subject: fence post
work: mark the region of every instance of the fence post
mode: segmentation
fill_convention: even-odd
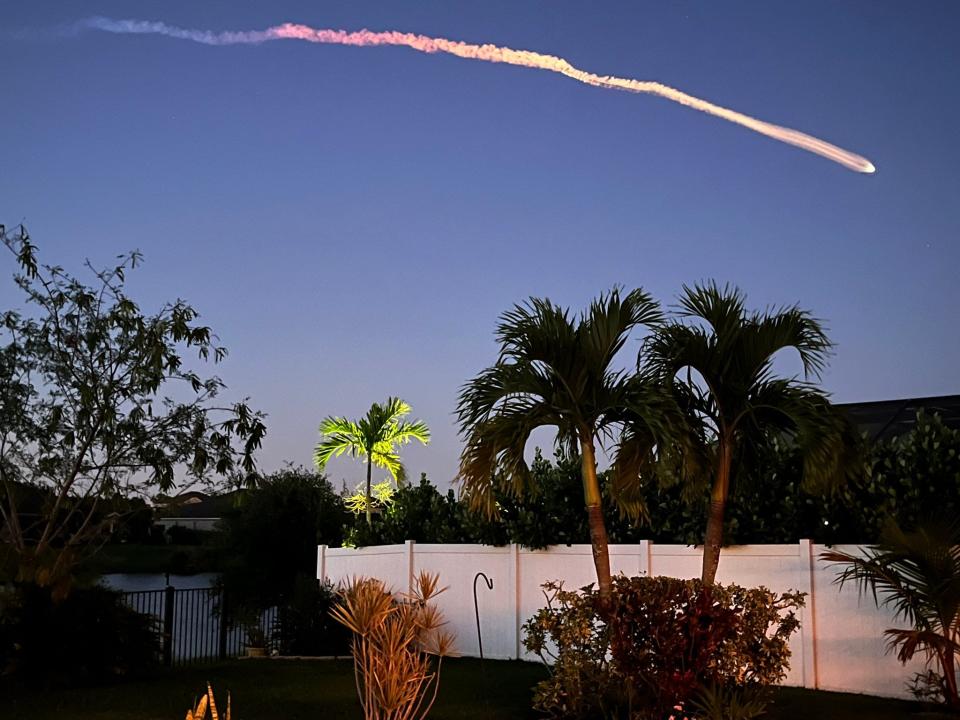
[[[326,555],[327,545],[318,545],[317,572],[317,577],[321,585],[326,582]]]
[[[513,658],[518,659],[522,658],[521,651],[522,620],[521,615],[521,584],[520,545],[512,542],[509,546],[510,558],[510,569],[509,580],[511,588],[513,611],[514,647]]]
[[[414,555],[415,547],[415,541],[411,540],[407,540],[405,544],[406,563],[408,578],[408,592],[412,593],[414,589],[415,565]]]
[[[806,594],[806,604],[801,610],[801,631],[803,655],[803,686],[807,688],[819,689],[818,671],[816,654],[817,650],[814,577],[816,570],[816,559],[813,543],[808,539],[800,539],[799,544],[799,566],[802,580],[800,590]]]
[[[229,627],[228,618],[228,605],[226,588],[221,588],[220,594],[218,632],[218,656],[221,661],[227,659],[227,640]]]
[[[162,664],[170,668],[173,664],[173,635],[175,603],[175,595],[176,591],[173,586],[167,585],[164,592],[163,636],[162,637]]]
[[[651,541],[647,540],[639,540],[639,574],[649,577],[652,575]]]

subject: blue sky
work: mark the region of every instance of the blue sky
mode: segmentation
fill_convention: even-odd
[[[147,262],[131,279],[131,290],[147,307],[179,295],[196,305],[232,353],[219,372],[236,395],[247,395],[271,416],[262,466],[309,462],[318,422],[327,413],[355,416],[392,393],[404,397],[434,430],[434,444],[406,453],[408,468],[444,484],[454,475],[459,447],[452,416],[458,386],[495,358],[492,333],[498,313],[531,294],[579,307],[611,285],[642,286],[669,303],[683,284],[710,277],[739,284],[755,306],[798,302],[826,321],[838,348],[823,383],[839,402],[960,392],[959,283],[960,43],[960,4],[949,3],[385,2],[40,2],[0,6],[0,158],[0,222],[26,222],[46,260],[77,268],[85,257],[105,263],[122,250],[140,248]],[[255,30],[287,21],[345,29],[401,30],[556,54],[589,71],[660,81],[770,122],[800,129],[870,158],[879,170],[870,177],[666,101],[591,88],[548,73],[387,48],[364,49],[280,42],[254,47],[207,47],[161,37],[55,33],[52,29],[92,15],[147,19],[212,30]],[[334,480],[360,481],[361,469],[343,461],[331,467]],[[0,303],[8,307],[17,297],[3,282]]]

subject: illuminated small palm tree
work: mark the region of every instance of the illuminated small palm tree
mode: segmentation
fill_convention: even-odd
[[[524,457],[531,431],[546,426],[557,428],[557,443],[581,459],[581,475],[599,594],[605,604],[610,599],[611,583],[608,542],[602,510],[602,495],[597,473],[596,450],[607,442],[614,454],[608,494],[621,510],[635,517],[642,511],[639,474],[653,462],[657,440],[670,435],[671,408],[676,407],[668,394],[642,377],[616,368],[615,358],[635,328],[659,323],[661,316],[658,304],[645,292],[638,289],[623,295],[616,289],[595,300],[579,318],[571,318],[568,311],[544,299],[532,298],[528,303],[516,306],[501,317],[496,334],[501,348],[498,361],[465,385],[460,394],[458,416],[466,444],[461,456],[459,479],[465,499],[472,508],[494,517],[498,514],[495,498],[497,490],[517,496],[538,492]]]
[[[704,541],[702,582],[710,586],[715,580],[722,545],[725,507],[739,470],[746,470],[762,445],[777,436],[798,444],[804,458],[804,481],[808,486],[831,487],[862,471],[855,433],[823,393],[806,380],[817,379],[826,361],[831,345],[820,323],[798,307],[747,313],[743,294],[737,289],[709,284],[685,287],[679,303],[679,318],[659,328],[645,347],[647,371],[673,389],[688,418],[693,436],[698,437],[710,472],[686,477],[687,483],[710,484],[710,501]],[[804,370],[804,380],[776,377],[773,368],[774,356],[784,349],[797,352]]]
[[[367,467],[365,502],[367,523],[372,524],[372,500],[371,493],[372,469],[374,465],[386,469],[395,481],[402,483],[405,478],[405,471],[396,448],[416,440],[426,445],[430,440],[430,432],[426,424],[419,420],[409,421],[403,420],[411,411],[411,406],[398,398],[389,398],[384,404],[374,403],[364,417],[357,421],[331,416],[322,421],[319,428],[321,439],[314,451],[314,461],[318,469],[323,470],[330,459],[346,454],[352,457],[365,458]]]

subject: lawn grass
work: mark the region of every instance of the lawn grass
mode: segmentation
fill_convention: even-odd
[[[52,692],[31,692],[0,685],[0,718],[26,718],[44,720],[179,720],[209,678],[219,698],[231,690],[236,720],[332,720],[361,718],[350,661],[241,660],[215,665],[193,667],[166,672],[151,680],[128,682],[110,686]],[[524,720],[538,717],[530,708],[530,689],[546,672],[539,664],[510,661],[488,661],[483,665],[475,658],[445,661],[440,692],[431,720],[475,719],[480,720]],[[866,696],[784,688],[776,690],[775,703],[766,717],[770,720],[836,720],[854,718],[885,720],[921,717],[921,705]]]

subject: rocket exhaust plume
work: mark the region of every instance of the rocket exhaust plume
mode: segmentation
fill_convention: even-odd
[[[329,29],[318,29],[299,24],[287,23],[258,31],[216,32],[181,28],[154,21],[124,20],[97,17],[82,21],[78,27],[122,34],[155,34],[215,46],[242,44],[257,44],[277,40],[299,40],[313,43],[345,45],[363,47],[390,45],[408,47],[424,53],[445,53],[468,59],[521,66],[554,72],[595,87],[655,95],[726,120],[777,140],[822,156],[856,172],[873,173],[876,167],[866,158],[799,131],[769,123],[712,103],[657,82],[599,75],[579,69],[560,57],[524,50],[516,50],[489,44],[480,45],[396,31],[376,32],[365,30],[351,32]]]

